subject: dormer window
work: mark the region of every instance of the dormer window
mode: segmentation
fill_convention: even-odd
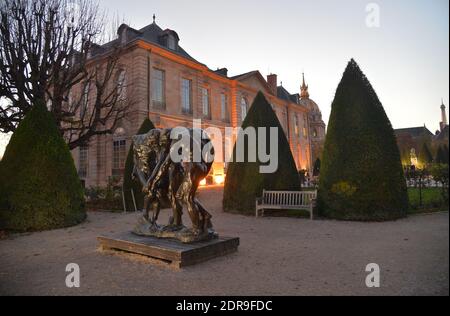
[[[178,50],[178,46],[179,38],[176,32],[172,31],[173,30],[165,29],[167,30],[163,31],[159,37],[159,43],[163,46],[164,46],[171,50],[176,51]]]
[[[121,45],[125,45],[127,42],[127,29],[129,28],[128,25],[124,24],[121,24],[117,32],[119,39]]]
[[[168,48],[172,50],[176,50],[176,40],[174,36],[173,35],[169,35],[167,39],[167,44]]]

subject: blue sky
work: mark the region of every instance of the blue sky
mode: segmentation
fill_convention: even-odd
[[[152,22],[152,14],[156,13],[156,21],[161,27],[176,30],[180,37],[180,43],[193,57],[212,68],[227,67],[231,75],[259,69],[264,76],[270,72],[278,74],[279,81],[292,93],[299,92],[302,70],[310,87],[310,97],[319,104],[327,124],[335,91],[349,58],[355,58],[371,82],[395,128],[425,125],[433,132],[439,127],[441,97],[448,106],[449,91],[449,2],[445,0],[391,0],[375,1],[353,0],[229,0],[225,1],[207,0],[100,0],[100,5],[112,15],[120,15],[131,27],[140,28]],[[370,28],[366,26],[366,7],[368,3],[377,3],[380,9],[380,28]]]

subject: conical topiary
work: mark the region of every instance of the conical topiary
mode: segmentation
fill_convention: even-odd
[[[83,189],[77,174],[71,154],[67,145],[59,132],[52,114],[48,112],[43,103],[38,103],[31,109],[12,136],[1,162],[0,180],[2,200],[0,214],[0,228],[19,232],[44,230],[71,226],[79,223],[86,218]]]
[[[243,130],[249,127],[255,127],[257,132],[259,127],[266,127],[266,153],[270,149],[269,138],[270,126],[278,129],[278,165],[277,170],[273,173],[260,173],[260,166],[265,164],[261,163],[257,156],[257,162],[248,162],[248,150],[254,149],[258,153],[258,148],[251,148],[246,140],[245,146],[245,162],[236,162],[236,146],[235,144],[233,155],[233,162],[229,163],[224,189],[223,206],[225,211],[236,211],[243,214],[254,214],[255,210],[255,198],[261,196],[263,189],[270,190],[292,190],[296,191],[300,190],[300,184],[298,174],[288,141],[279,122],[277,117],[272,108],[261,91],[256,97],[242,125]]]
[[[131,191],[132,189],[134,194],[137,209],[142,209],[144,196],[142,192],[142,187],[140,182],[136,179],[132,180],[132,173],[134,168],[133,149],[133,144],[131,144],[127,157],[124,172],[123,188],[124,192],[126,208],[129,212],[134,210],[134,204]],[[137,133],[138,135],[145,134],[151,130],[155,128],[153,124],[150,119],[146,118],[141,125]]]
[[[320,215],[325,217],[346,220],[385,220],[396,219],[407,215],[408,201],[406,186],[399,153],[393,129],[380,101],[368,80],[362,72],[356,62],[352,59],[346,69],[336,92],[332,107],[323,155],[317,206]]]
[[[314,164],[313,169],[313,176],[319,176],[320,174],[321,162],[320,158],[317,158]]]
[[[436,163],[441,164],[447,164],[449,163],[448,152],[448,148],[444,145],[440,145],[438,148],[435,160]]]
[[[433,162],[433,157],[427,143],[423,143],[421,150],[420,150],[418,159],[420,163],[423,167]]]

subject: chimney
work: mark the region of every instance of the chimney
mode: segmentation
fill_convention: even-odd
[[[277,96],[277,75],[275,74],[271,74],[267,76],[267,81],[271,91],[273,95]]]
[[[220,75],[222,75],[226,77],[228,76],[228,69],[226,68],[220,68],[219,70],[219,68],[215,71],[214,72]]]

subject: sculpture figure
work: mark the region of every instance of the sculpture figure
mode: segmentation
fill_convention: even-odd
[[[142,185],[145,193],[143,215],[139,220],[134,232],[139,235],[152,236],[163,238],[175,238],[185,242],[193,242],[218,237],[212,229],[211,216],[196,197],[197,189],[201,180],[206,177],[211,168],[213,159],[207,155],[214,155],[211,141],[202,130],[185,129],[184,134],[172,139],[172,129],[155,129],[143,135],[137,135],[133,138],[135,167],[133,172],[134,176],[138,178]],[[172,208],[173,214],[167,226],[159,226],[157,222],[161,205],[165,201],[169,201]],[[191,229],[186,228],[182,221],[182,211],[184,205],[187,209],[192,225]],[[174,151],[184,151],[184,158],[179,161],[173,159]],[[201,153],[199,162],[194,160],[193,153],[196,149]],[[177,146],[183,138],[189,142]],[[205,157],[203,152],[205,148],[210,149]],[[149,162],[153,156],[155,162],[151,166]],[[152,218],[149,215],[150,208],[153,212]]]

